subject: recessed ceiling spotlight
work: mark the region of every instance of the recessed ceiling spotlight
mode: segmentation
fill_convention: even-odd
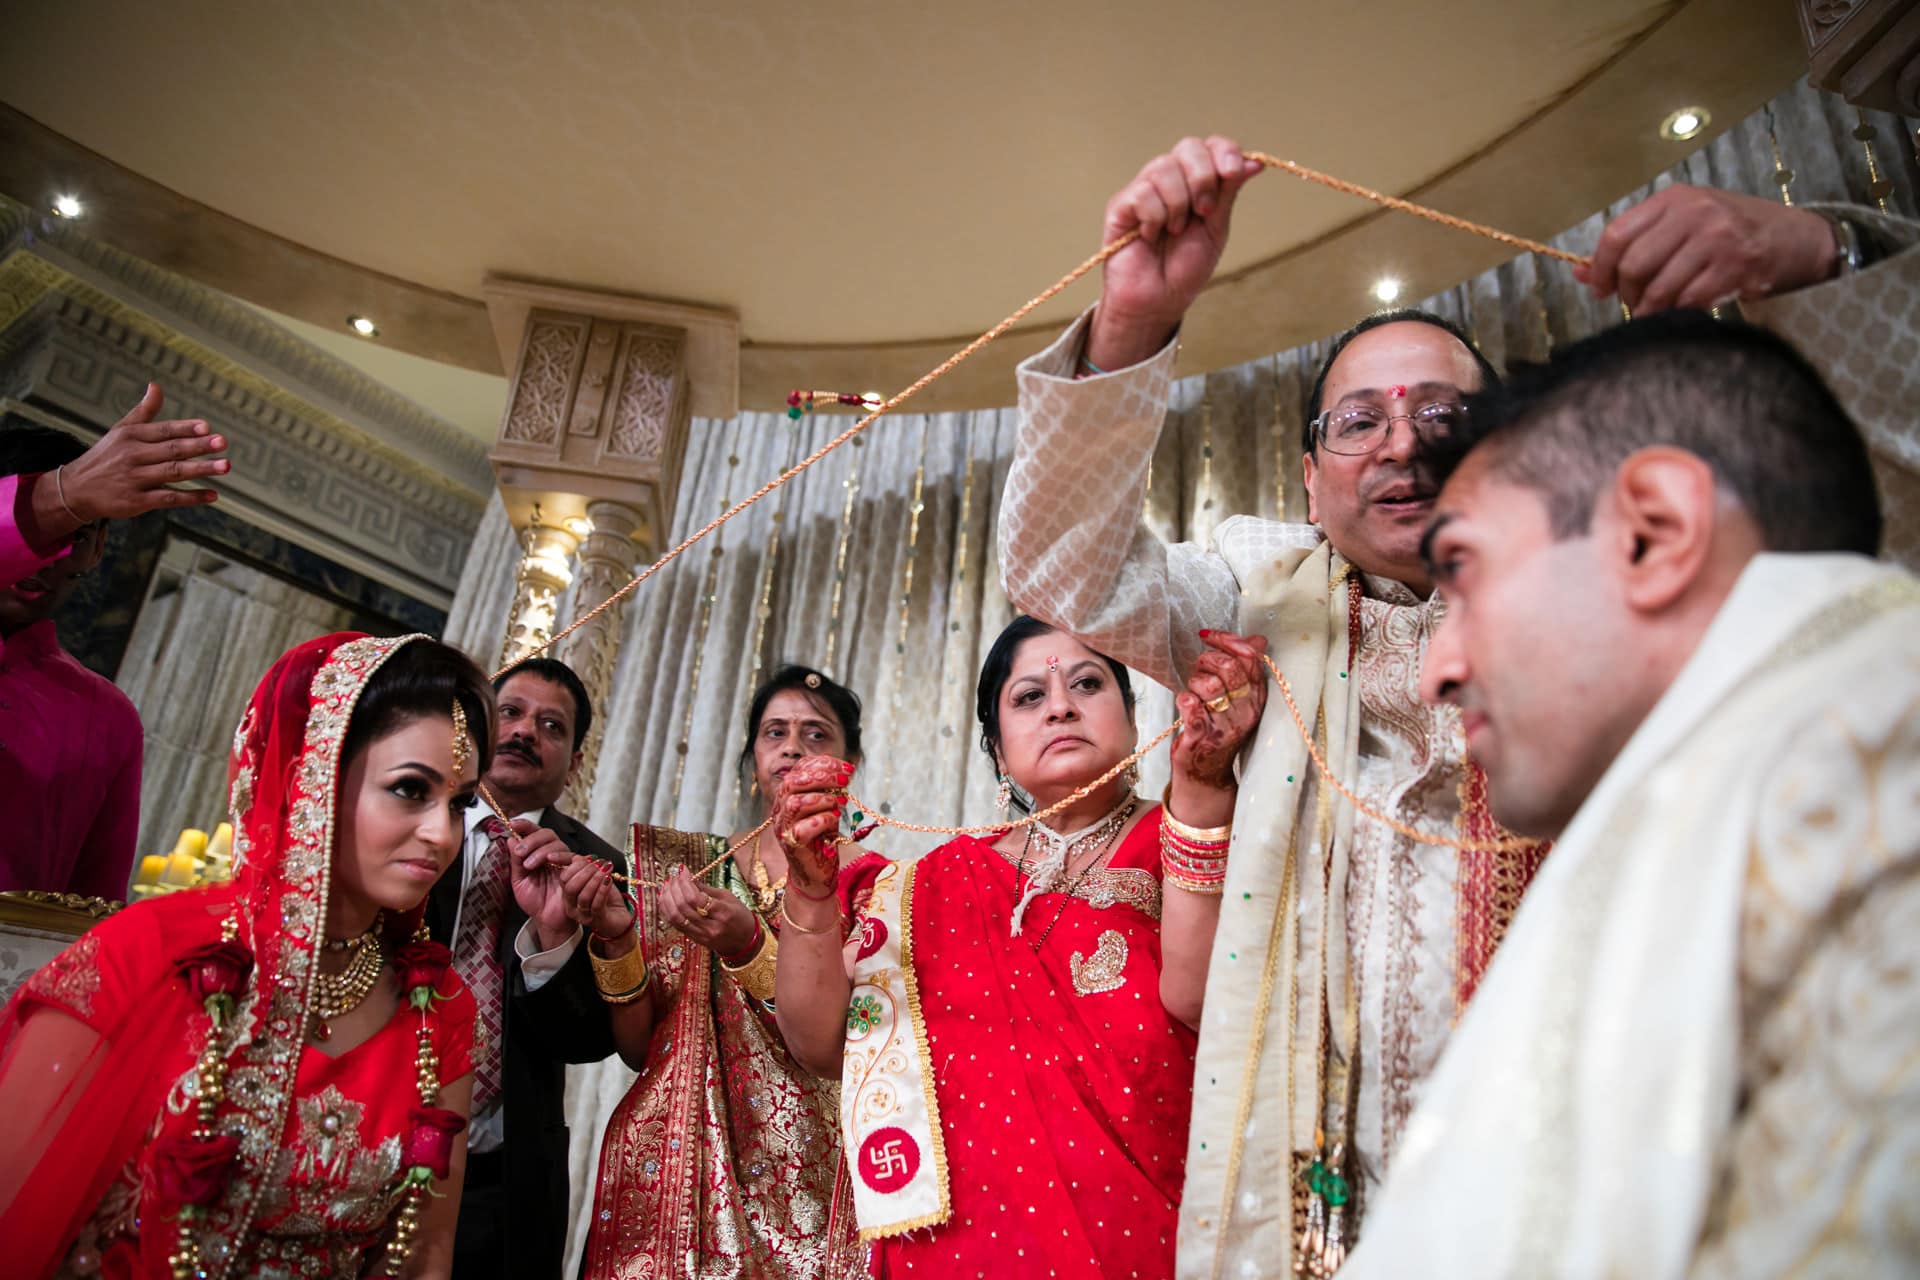
[[[62,218],[79,219],[85,212],[84,205],[78,197],[71,194],[60,194],[55,196],[52,204],[53,212]]]
[[[1376,300],[1383,304],[1391,305],[1400,298],[1403,286],[1401,281],[1394,277],[1389,276],[1380,278],[1373,286],[1372,293]]]
[[[1670,141],[1687,141],[1699,135],[1711,121],[1710,113],[1704,107],[1690,106],[1678,109],[1667,116],[1660,126],[1659,131],[1661,137]]]
[[[347,320],[349,327],[360,336],[371,338],[377,336],[379,332],[377,325],[368,317],[360,315],[350,315]]]

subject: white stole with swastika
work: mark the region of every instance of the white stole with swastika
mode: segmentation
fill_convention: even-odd
[[[894,862],[881,871],[855,937],[859,942],[848,1009],[842,1084],[842,1125],[861,1239],[872,1240],[942,1223],[950,1216],[949,1183],[935,1089],[912,963],[912,867]]]

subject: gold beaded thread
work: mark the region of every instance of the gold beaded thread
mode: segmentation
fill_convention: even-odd
[[[998,339],[1037,309],[1139,238],[1137,229],[1115,239],[901,391],[884,400],[842,432],[677,543],[618,590],[524,656],[537,656],[618,604],[661,569],[735,517],[850,441],[856,444],[862,431]],[[1579,265],[1589,265],[1590,258],[1407,201],[1256,150],[1243,154],[1257,163],[1371,202],[1530,252]],[[1488,845],[1428,834],[1371,809],[1328,768],[1295,704],[1288,682],[1269,658],[1264,658],[1323,777],[1359,812],[1420,843],[1504,852],[1523,842],[1503,841]],[[1044,820],[1119,775],[1177,732],[1178,721],[1100,777],[1042,812],[1009,822],[977,827],[952,827],[904,822],[861,804],[877,824],[920,833],[956,835],[987,834]],[[838,616],[843,593],[846,537],[858,484],[858,458],[849,469],[835,574],[827,667],[831,670],[838,637]],[[771,816],[696,874],[702,876],[771,826]],[[481,797],[505,820],[506,815],[485,785],[480,786]],[[637,888],[657,887],[636,877],[616,877]]]

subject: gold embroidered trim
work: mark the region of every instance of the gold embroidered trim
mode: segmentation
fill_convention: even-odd
[[[64,1006],[83,1019],[92,1018],[93,1000],[99,989],[101,980],[97,964],[99,937],[90,931],[65,948],[28,980],[24,989],[37,998]]]
[[[1125,984],[1124,966],[1128,957],[1128,946],[1124,935],[1117,930],[1109,929],[1102,932],[1092,956],[1088,957],[1076,950],[1070,954],[1070,968],[1074,989],[1082,996],[1100,994],[1117,990]]]
[[[923,1216],[877,1228],[862,1228],[858,1234],[863,1242],[906,1233],[921,1228],[945,1223],[951,1216],[950,1190],[942,1124],[913,959],[913,899],[915,867],[910,865],[901,870],[906,877],[901,891],[899,916],[901,963],[906,990],[909,1015],[927,1107],[927,1117],[940,1202],[938,1209]]]
[[[1119,906],[1133,907],[1155,921],[1162,919],[1162,892],[1160,882],[1150,871],[1138,868],[1119,868],[1103,867],[1083,877],[1074,887],[1070,896],[1081,899],[1097,911]],[[1018,856],[996,849],[996,853],[1017,871],[1021,863]]]
[[[363,690],[379,667],[404,645],[427,636],[416,634],[393,638],[365,637],[336,646],[316,672],[309,687],[309,710],[287,825],[282,876],[286,884],[278,905],[282,923],[275,989],[248,998],[259,1021],[251,1044],[236,1036],[238,1062],[261,1073],[261,1086],[249,1096],[235,1098],[236,1108],[223,1127],[242,1138],[243,1156],[256,1172],[250,1178],[238,1176],[225,1201],[209,1209],[196,1227],[209,1280],[224,1280],[242,1264],[279,1138],[292,1104],[314,975],[315,935],[329,895],[335,812],[340,784],[339,755],[346,729]],[[247,944],[258,952],[260,939],[249,935]]]

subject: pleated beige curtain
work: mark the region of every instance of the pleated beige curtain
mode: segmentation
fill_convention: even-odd
[[[208,830],[228,818],[228,757],[234,731],[262,674],[288,647],[349,625],[349,611],[254,569],[229,563],[216,574],[187,574],[176,591],[149,601],[142,611],[116,681],[138,709],[145,730],[139,851],[142,856],[170,851],[184,827]]]
[[[742,719],[755,679],[783,659],[823,666],[865,700],[866,759],[855,792],[906,820],[951,825],[992,821],[992,771],[978,747],[971,703],[979,659],[1012,612],[999,588],[993,531],[1017,422],[1011,408],[980,412],[890,417],[728,525],[641,588],[630,607],[607,723],[588,823],[622,845],[630,821],[726,832],[748,819],[733,765],[744,739]],[[1306,397],[1326,348],[1323,341],[1179,383],[1154,463],[1145,519],[1167,540],[1202,539],[1230,513],[1305,520],[1299,441]],[[1562,263],[1524,255],[1421,303],[1464,324],[1496,366],[1534,359],[1622,318],[1618,303],[1594,301]],[[745,414],[728,422],[696,421],[674,520],[676,540],[845,427],[849,418]],[[1796,203],[1868,201],[1869,177],[1852,107],[1799,83],[1770,105],[1774,131]],[[1766,111],[1740,124],[1648,185],[1555,238],[1559,247],[1590,253],[1609,217],[1674,181],[1779,197]],[[448,631],[485,662],[497,651],[511,589],[514,538],[496,504],[482,522]],[[570,1082],[575,1238],[567,1273],[574,1273],[595,1183],[600,1131],[633,1077],[617,1060],[574,1070]],[[1911,121],[1868,113],[1892,212],[1915,216],[1916,165]],[[1891,501],[1899,484],[1920,495],[1920,448],[1911,440],[1875,441]],[[1172,693],[1142,681],[1138,721],[1144,736],[1172,720]],[[870,843],[895,856],[918,855],[938,840],[885,829]],[[1166,776],[1164,747],[1144,766],[1141,792],[1156,796]]]

